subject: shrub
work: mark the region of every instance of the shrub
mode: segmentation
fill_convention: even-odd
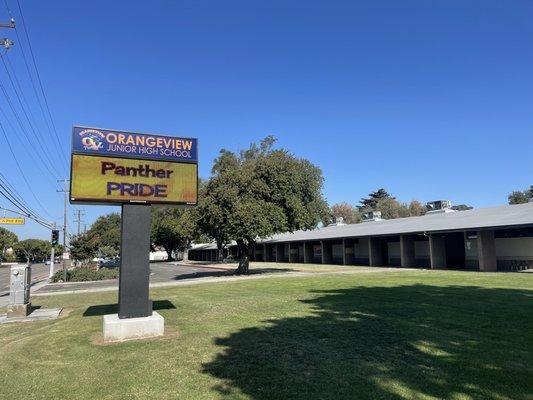
[[[74,269],[67,270],[67,282],[77,282],[96,281],[103,280],[114,279],[118,278],[119,274],[119,269],[101,269],[97,271],[89,268],[84,267],[72,268]],[[64,277],[63,270],[59,270],[52,276],[52,282],[62,282]]]

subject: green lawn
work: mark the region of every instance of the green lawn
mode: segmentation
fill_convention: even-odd
[[[113,311],[116,293],[35,297],[35,304],[45,307],[63,306],[71,311],[68,316],[55,321],[0,326],[0,399],[268,399],[527,399],[533,399],[533,275],[464,273],[447,271],[400,271],[351,275],[332,275],[287,279],[283,277],[178,287],[154,291],[152,295],[169,328],[180,333],[165,339],[137,341],[110,345],[96,344],[95,339],[101,332],[102,314]]]

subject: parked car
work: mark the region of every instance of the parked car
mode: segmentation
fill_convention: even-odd
[[[118,258],[108,259],[106,259],[100,262],[99,266],[101,267],[99,268],[116,268],[120,267],[120,258],[116,257]]]

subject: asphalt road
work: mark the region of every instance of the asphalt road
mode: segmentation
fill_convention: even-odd
[[[168,263],[152,263],[150,266],[151,273],[150,278],[150,283],[171,282],[173,281],[194,278],[220,276],[227,275],[231,270],[216,267],[199,265],[188,265],[177,263]],[[118,287],[118,280],[106,280],[106,281],[67,283],[49,284],[39,289],[39,293],[79,290],[84,290],[98,288]]]
[[[0,269],[0,297],[9,296],[10,274],[10,270],[11,266],[5,266],[3,265]],[[32,264],[32,270],[31,274],[32,279],[32,283],[34,283],[48,278],[49,271],[49,267],[44,264],[40,263],[41,264]],[[60,267],[60,264],[55,264],[55,271]]]

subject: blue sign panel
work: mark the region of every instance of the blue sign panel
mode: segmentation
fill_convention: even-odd
[[[95,128],[80,127],[76,126],[73,129],[72,152],[78,154],[91,154],[95,155],[172,161],[197,163],[198,159],[197,139],[191,138],[182,138],[167,136],[126,132]]]

